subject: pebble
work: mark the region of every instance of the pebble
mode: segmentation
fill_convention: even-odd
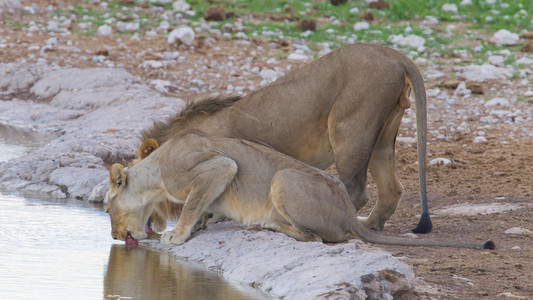
[[[518,34],[513,33],[505,29],[500,29],[494,34],[490,40],[493,43],[504,46],[513,45],[517,44],[519,38]]]
[[[452,3],[453,4],[445,4],[442,6],[442,10],[445,12],[457,13],[458,11],[457,5]]]
[[[473,65],[467,66],[463,68],[461,76],[465,78],[468,81],[472,81],[481,82],[494,79],[505,79],[512,76],[511,72],[504,68],[500,68],[493,65],[487,64],[481,65]]]
[[[97,35],[102,36],[111,35],[112,33],[112,27],[106,24],[107,25],[102,25],[98,27],[97,34]]]
[[[140,28],[140,24],[137,22],[126,22],[118,21],[116,24],[117,30],[120,32],[134,32],[139,30]]]
[[[173,10],[179,12],[183,12],[188,11],[192,8],[191,7],[188,3],[183,0],[178,0],[180,1],[175,1],[172,5]]]
[[[493,65],[498,66],[503,66],[504,62],[504,57],[499,55],[488,56],[488,62]]]
[[[190,45],[193,43],[195,36],[193,29],[191,27],[183,25],[175,29],[169,33],[167,41],[169,45],[173,45],[177,43],[178,42],[180,42],[186,45]]]
[[[363,22],[359,22],[354,25],[353,28],[355,31],[368,30],[370,26],[368,22],[362,21]]]
[[[504,231],[504,234],[517,235],[527,235],[532,234],[532,231],[529,230],[521,227],[515,227],[508,229]]]
[[[305,61],[309,59],[310,58],[306,55],[301,53],[296,52],[292,52],[294,53],[289,54],[287,58],[288,60],[299,61]]]
[[[423,47],[425,43],[425,39],[422,37],[415,35],[412,34],[407,36],[399,35],[391,35],[389,39],[391,43],[392,43],[398,46],[416,48]]]
[[[510,102],[507,99],[503,98],[495,98],[488,101],[484,104],[485,107],[489,107],[498,106],[506,107],[510,106]]]
[[[429,162],[429,165],[438,165],[436,166],[444,165],[453,164],[455,163],[451,160],[444,158],[435,158]]]
[[[487,139],[483,136],[478,136],[474,138],[473,143],[487,143]]]

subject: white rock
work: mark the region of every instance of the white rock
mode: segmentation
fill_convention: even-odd
[[[169,33],[168,38],[167,40],[169,45],[173,45],[177,43],[177,42],[181,42],[186,45],[190,45],[193,43],[195,36],[193,29],[191,27],[183,25],[175,29]]]
[[[309,57],[302,53],[294,52],[290,54],[289,54],[287,58],[288,60],[301,61],[305,61],[309,59]]]
[[[480,123],[485,124],[495,124],[501,121],[498,120],[498,119],[491,116],[485,116],[480,118]]]
[[[264,68],[259,72],[259,76],[263,79],[265,80],[269,80],[274,81],[278,76],[276,71],[272,69]]]
[[[97,56],[92,56],[94,57],[90,60],[94,63],[101,63],[105,61],[106,60],[106,56],[100,55],[95,55]]]
[[[437,166],[444,165],[452,164],[455,163],[451,160],[444,158],[435,158],[429,162],[429,165],[439,165]]]
[[[472,94],[472,92],[471,90],[466,88],[466,83],[463,81],[461,81],[454,92],[454,96],[467,96]]]
[[[99,26],[97,31],[97,35],[101,36],[105,36],[113,34],[112,33],[112,27],[109,25],[106,24]]]
[[[23,9],[23,7],[19,0],[0,0],[0,15],[4,14],[2,13],[15,14],[19,12],[19,11]]]
[[[513,293],[509,292],[505,292],[497,295],[498,298],[503,298],[520,299],[529,299],[527,298],[522,296],[514,295]]]
[[[499,55],[493,55],[488,57],[488,62],[493,65],[498,66],[502,66],[504,62],[504,57]]]
[[[462,0],[460,4],[461,6],[472,5],[472,1],[470,0]]]
[[[358,7],[353,7],[355,8],[351,8],[349,11],[350,14],[358,14],[360,11]]]
[[[457,13],[458,11],[457,5],[455,4],[445,4],[442,6],[442,10],[445,12],[448,12]]]
[[[51,46],[55,46],[59,43],[58,42],[57,38],[53,37],[51,38],[49,38],[46,42],[46,44]]]
[[[425,43],[425,39],[422,37],[415,35],[410,34],[412,35],[405,36],[401,35],[392,35],[389,39],[392,43],[398,46],[409,47],[416,48],[423,47]]]
[[[504,234],[517,235],[528,235],[532,233],[533,232],[529,230],[521,227],[515,227],[508,229],[504,231]]]
[[[62,167],[55,170],[50,174],[49,183],[66,187],[70,197],[81,198],[87,199],[88,195],[92,194],[93,201],[96,200],[93,189],[96,185],[106,181],[110,173],[104,168],[94,169],[90,169],[71,167]],[[103,197],[103,194],[99,195]]]
[[[368,30],[370,26],[368,22],[364,21],[360,22],[359,22],[354,25],[353,28],[355,31],[366,30]]]
[[[164,20],[159,24],[159,25],[157,29],[157,30],[162,31],[167,31],[170,27],[170,23],[168,21]]]
[[[168,87],[173,87],[173,84],[169,81],[157,79],[155,80],[151,80],[150,83],[154,88],[156,90],[162,93],[167,93],[169,92]]]
[[[462,75],[466,80],[473,81],[482,82],[487,80],[498,79],[505,79],[512,76],[512,73],[506,69],[502,68],[499,68],[489,64],[484,64],[482,65],[475,65],[467,66],[463,68]]]
[[[358,249],[352,240],[346,243],[328,244],[313,242],[298,242],[281,233],[263,230],[259,231],[246,230],[234,222],[224,222],[210,225],[207,229],[195,234],[194,238],[179,246],[166,246],[157,241],[148,241],[143,243],[160,250],[167,251],[181,259],[199,261],[208,268],[218,269],[229,281],[248,285],[252,283],[267,291],[273,299],[305,300],[310,299],[392,299],[392,295],[399,289],[414,281],[410,267],[406,270],[403,263],[389,254],[378,251],[367,252]],[[382,269],[388,269],[393,278],[394,283],[383,278],[379,274]],[[414,288],[407,286],[407,291]],[[318,295],[330,295],[326,297]]]
[[[140,24],[137,22],[126,22],[118,21],[116,24],[117,30],[120,32],[134,32],[139,30],[140,28]]]
[[[519,251],[522,249],[518,246],[514,246],[510,249],[512,250],[515,251]]]
[[[31,25],[30,27],[29,25],[28,31],[31,32],[35,32],[40,31],[40,28],[36,25]]]
[[[500,29],[494,34],[490,40],[491,42],[496,44],[499,45],[514,45],[518,42],[519,38],[518,34],[513,33],[505,29]]]
[[[172,5],[173,10],[175,11],[182,12],[190,10],[191,6],[186,2],[183,0],[177,0],[179,1],[175,1]]]
[[[60,30],[60,29],[57,22],[53,20],[51,20],[47,22],[47,28],[48,30],[56,32]]]
[[[396,141],[403,143],[416,143],[416,138],[412,137],[398,137],[397,136]]]
[[[279,63],[275,58],[271,58],[267,60],[266,63],[269,64],[279,64]]]
[[[421,21],[422,25],[438,25],[439,23],[438,19],[436,17],[432,16],[426,16],[422,22]]]
[[[165,66],[164,62],[156,60],[146,60],[148,61],[144,61],[142,65],[145,68],[151,68],[155,69],[162,68]]]
[[[522,65],[532,65],[533,63],[533,59],[527,58],[528,57],[523,57],[515,61],[515,64]]]
[[[241,39],[246,39],[249,37],[243,32],[239,32],[235,34],[235,37]]]
[[[503,98],[495,98],[488,101],[483,105],[486,107],[492,107],[497,105],[505,107],[510,106],[510,102],[507,99]]]
[[[487,143],[487,139],[483,136],[478,136],[474,138],[473,143]]]

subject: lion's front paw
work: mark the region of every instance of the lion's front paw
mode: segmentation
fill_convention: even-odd
[[[184,243],[188,238],[190,236],[182,234],[177,234],[172,231],[164,233],[161,237],[161,242],[165,244],[171,244],[180,245]]]

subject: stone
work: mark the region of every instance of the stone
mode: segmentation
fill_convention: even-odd
[[[463,68],[461,76],[465,78],[467,81],[484,82],[484,81],[497,79],[504,80],[512,76],[511,72],[504,68],[500,68],[489,64],[485,64],[481,65],[473,65],[467,66]]]
[[[371,12],[365,12],[360,15],[361,20],[369,21],[373,21],[374,19],[374,14]]]
[[[220,4],[215,6],[210,7],[205,11],[203,16],[206,21],[221,21],[225,20],[226,17],[224,7]]]
[[[302,31],[315,31],[316,29],[316,25],[317,25],[315,20],[307,19],[302,19],[298,21],[297,28]]]
[[[415,35],[412,34],[407,36],[399,35],[392,35],[388,38],[392,43],[398,46],[416,48],[423,47],[425,43],[425,39],[422,37]]]
[[[354,24],[353,28],[354,30],[355,31],[368,30],[370,28],[370,24],[368,22],[364,21]]]
[[[523,46],[520,50],[522,52],[533,52],[533,42],[529,42]]]
[[[377,1],[372,2],[369,4],[370,8],[372,8],[381,10],[384,9],[390,9],[390,6],[388,2],[384,0],[379,0]]]
[[[99,26],[97,31],[97,35],[101,36],[105,36],[113,34],[112,33],[112,27],[106,24],[104,25]]]
[[[340,4],[344,4],[348,1],[346,0],[330,0],[330,3],[335,6],[342,5]]]
[[[457,13],[458,11],[457,5],[452,3],[450,4],[447,3],[442,6],[442,10],[445,12]]]
[[[168,36],[167,40],[169,45],[173,45],[182,43],[186,45],[190,45],[192,44],[194,40],[195,34],[192,28],[188,26],[183,25],[171,31]]]
[[[505,29],[500,29],[494,34],[490,40],[493,43],[497,45],[501,45],[505,46],[510,45],[514,45],[518,42],[519,38],[518,34],[513,33]]]
[[[172,5],[173,10],[179,12],[184,12],[190,10],[191,6],[186,2],[183,0],[178,0],[180,1],[175,1]]]

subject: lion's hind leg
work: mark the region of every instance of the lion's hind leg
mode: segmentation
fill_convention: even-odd
[[[377,186],[378,194],[378,198],[376,204],[368,217],[358,217],[361,222],[368,228],[372,228],[378,230],[382,230],[385,224],[391,217],[399,205],[403,191],[403,187],[396,174],[395,169],[394,145],[397,132],[405,109],[398,104],[390,114],[378,141],[375,147],[369,164],[370,172]]]
[[[308,173],[293,169],[284,169],[276,173],[272,181],[269,201],[273,204],[278,213],[285,219],[287,223],[278,223],[279,228],[272,228],[302,241],[319,241],[336,242],[346,240],[348,236],[348,220],[355,218],[355,210],[349,199],[342,183],[331,175],[314,172]],[[346,211],[352,211],[353,215],[348,215]]]

